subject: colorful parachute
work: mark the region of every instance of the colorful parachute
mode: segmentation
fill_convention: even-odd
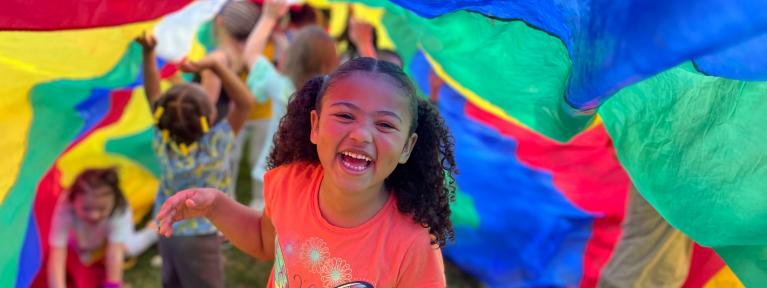
[[[158,184],[159,166],[151,152],[151,119],[147,102],[140,87],[141,48],[131,40],[143,31],[153,29],[162,44],[157,51],[165,60],[178,60],[187,55],[192,58],[204,56],[206,48],[201,45],[207,41],[203,24],[211,19],[224,1],[195,2],[191,4],[187,1],[165,1],[159,4],[148,1],[112,1],[90,6],[74,1],[34,1],[34,3],[16,4],[0,12],[0,28],[13,31],[0,32],[0,88],[6,96],[0,102],[1,124],[8,135],[0,144],[9,154],[0,161],[4,174],[0,179],[0,238],[8,240],[0,251],[0,257],[4,260],[0,272],[0,287],[27,287],[43,269],[42,261],[47,249],[47,235],[54,204],[63,187],[67,187],[84,168],[116,166],[120,174],[122,189],[138,220],[150,209]],[[176,68],[160,59],[162,78],[176,77]],[[40,9],[35,13],[27,13],[32,8]],[[80,14],[60,13],[77,10]],[[160,20],[154,19],[176,11]]]
[[[767,52],[767,18],[760,15],[767,5],[759,0],[647,1],[528,1],[365,1],[366,5],[385,9],[354,14],[376,22],[383,45],[393,45],[405,59],[410,73],[425,91],[428,73],[433,70],[449,85],[440,91],[440,109],[456,137],[459,193],[455,207],[456,243],[444,251],[447,256],[491,286],[593,286],[620,233],[627,189],[632,184],[669,222],[703,245],[712,246],[747,286],[767,286],[767,203],[762,195],[767,188],[767,134],[760,124],[767,122],[767,81]],[[198,30],[223,1],[109,1],[90,6],[76,0],[15,2],[0,11],[0,30],[0,48],[0,113],[0,125],[7,134],[0,145],[9,154],[0,161],[0,237],[8,241],[1,249],[0,286],[27,286],[41,270],[52,206],[58,194],[84,168],[118,165],[129,202],[139,217],[147,211],[156,189],[157,166],[149,148],[151,120],[140,86],[140,48],[130,42],[142,31],[154,28],[163,46],[157,48],[164,60],[199,57],[207,49],[205,35]],[[699,249],[694,253],[689,288],[732,280],[728,270],[710,250]],[[176,75],[173,65],[164,65],[163,78]],[[345,7],[331,5],[334,14],[347,13]],[[344,24],[342,18],[334,18],[333,27]]]
[[[458,184],[463,192],[476,199],[474,205],[494,205],[475,209],[479,212],[501,209],[485,217],[491,226],[510,221],[503,213],[525,211],[507,203],[531,188],[513,170],[516,162],[523,162],[524,168],[551,173],[557,197],[570,199],[570,203],[551,198],[544,203],[560,203],[558,213],[568,224],[558,227],[562,244],[583,233],[573,227],[589,227],[589,217],[570,211],[573,204],[591,213],[599,210],[587,205],[607,202],[578,201],[580,197],[596,197],[592,194],[617,195],[610,185],[597,185],[587,194],[568,193],[584,186],[582,172],[605,182],[612,174],[602,171],[568,171],[574,178],[556,183],[561,171],[543,163],[567,163],[567,157],[548,162],[546,153],[528,155],[523,143],[534,140],[564,142],[562,152],[574,147],[582,152],[579,141],[606,128],[616,151],[616,155],[641,194],[672,224],[703,245],[714,247],[748,286],[767,286],[764,255],[767,202],[760,200],[767,184],[760,176],[767,175],[766,133],[758,125],[766,120],[767,81],[767,67],[759,56],[767,53],[767,19],[758,15],[766,6],[762,1],[571,1],[395,1],[397,5],[382,1],[363,1],[368,5],[386,8],[384,22],[401,51],[421,51],[438,74],[449,84],[447,104],[440,104],[450,123],[450,111],[466,106],[451,126],[456,135],[459,145],[459,168],[482,181],[459,175]],[[575,285],[570,275],[584,269],[583,285],[589,285],[593,259],[587,256],[583,267],[566,265],[551,267],[531,262],[503,271],[524,279],[528,285]],[[486,279],[504,280],[496,270],[501,260],[488,256],[484,271]],[[526,246],[509,245],[515,253],[494,253],[516,258]],[[542,208],[524,220],[533,222],[538,215],[553,212]],[[551,182],[544,179],[537,182],[549,185],[532,189],[552,192]],[[603,159],[578,168],[609,166]],[[472,252],[477,253],[490,245],[478,241]],[[465,171],[473,164],[492,173]],[[502,241],[495,235],[487,233],[485,241]],[[539,254],[541,260],[565,255]],[[473,148],[462,158],[461,145]],[[496,138],[489,137],[489,127],[496,128]],[[523,237],[520,243],[532,245],[536,242]],[[599,144],[592,137],[587,146]],[[476,122],[484,123],[484,130],[476,127]],[[543,205],[540,199],[527,205]],[[505,145],[491,144],[495,141],[507,141]],[[447,252],[457,258],[463,253]],[[419,53],[403,54],[407,59]],[[600,228],[594,225],[595,238]],[[520,130],[527,134],[506,132]]]

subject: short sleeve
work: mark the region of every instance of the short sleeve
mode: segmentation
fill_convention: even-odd
[[[264,196],[264,212],[263,210],[264,215],[271,218],[272,214],[271,208],[274,204],[274,189],[275,185],[274,182],[279,178],[276,174],[278,173],[279,167],[274,169],[267,171],[264,176],[264,186],[263,190]]]
[[[429,237],[418,237],[410,246],[406,252],[401,265],[398,280],[398,287],[446,287],[446,280],[444,270],[444,265],[441,250],[430,243]]]
[[[125,243],[130,236],[133,232],[132,214],[130,211],[130,207],[126,207],[124,212],[119,213],[115,213],[110,219],[109,233],[108,237],[109,243]]]
[[[64,196],[58,202],[53,213],[49,236],[49,244],[50,246],[62,248],[67,246],[68,237],[68,233],[72,223],[72,209],[70,204],[66,200]]]
[[[280,88],[281,76],[274,66],[269,61],[266,57],[260,56],[250,69],[246,82],[247,86],[258,102],[263,103],[270,97],[274,97],[281,93]]]

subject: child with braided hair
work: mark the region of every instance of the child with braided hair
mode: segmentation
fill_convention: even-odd
[[[144,88],[152,109],[156,124],[153,146],[161,165],[161,180],[155,203],[155,211],[177,191],[197,187],[214,187],[221,191],[228,191],[232,178],[229,161],[236,135],[247,120],[253,97],[242,81],[216,57],[207,57],[197,62],[183,62],[180,67],[183,71],[196,73],[206,70],[215,73],[233,103],[225,121],[213,122],[214,111],[213,103],[201,86],[191,83],[177,84],[161,95],[154,50],[156,42],[152,36],[143,35],[135,40],[143,46]],[[214,225],[204,218],[193,218],[176,223],[174,233],[169,237],[159,239],[158,244],[163,263],[162,270],[162,282],[164,287],[223,287],[223,266],[220,249],[221,240]]]

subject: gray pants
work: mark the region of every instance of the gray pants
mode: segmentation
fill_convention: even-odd
[[[623,225],[623,231],[619,241],[607,265],[602,269],[598,285],[602,288],[611,287],[681,287],[685,281],[688,274],[692,251],[692,240],[678,230],[674,228],[632,187],[629,193],[629,199]]]
[[[173,236],[169,238],[161,237],[158,242],[159,251],[163,261],[161,274],[162,276],[162,286],[167,288],[184,287],[224,287],[224,281],[223,264],[221,252],[221,237],[216,234],[192,236]]]
[[[271,123],[270,119],[264,120],[248,120],[243,128],[237,136],[230,163],[232,172],[232,179],[230,187],[230,196],[236,200],[236,186],[238,177],[240,161],[246,144],[248,145],[249,156],[247,160],[249,169],[255,168],[262,153],[263,147],[271,147],[271,142],[272,137],[267,137]],[[252,194],[251,207],[263,208],[263,185],[262,181],[254,181],[252,183]]]

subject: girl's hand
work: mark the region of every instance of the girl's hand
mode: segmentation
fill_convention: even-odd
[[[141,45],[145,53],[146,52],[152,51],[156,48],[157,42],[153,35],[149,34],[145,31],[141,33],[141,35],[135,38],[135,41]]]
[[[358,20],[353,17],[351,17],[349,21],[349,37],[352,42],[357,46],[373,44],[373,32],[374,28],[371,24]]]
[[[197,73],[203,70],[208,69],[213,69],[217,65],[224,65],[227,61],[224,53],[214,53],[209,55],[198,61],[183,61],[179,67],[183,72],[190,73]]]
[[[276,20],[283,16],[287,11],[289,6],[288,1],[284,0],[264,0],[264,17],[268,17],[272,19]]]
[[[155,220],[159,222],[159,233],[169,238],[173,231],[173,223],[182,220],[197,217],[206,216],[212,209],[218,197],[225,194],[215,189],[209,188],[193,188],[178,192],[174,195],[166,200],[157,215]]]

